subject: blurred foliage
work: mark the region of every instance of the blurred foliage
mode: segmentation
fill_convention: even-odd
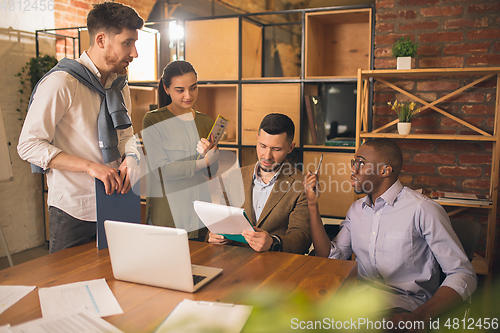
[[[252,333],[295,332],[299,331],[316,332],[334,331],[373,332],[383,331],[378,329],[367,330],[367,325],[363,325],[359,320],[381,321],[381,317],[376,315],[381,313],[381,309],[385,307],[381,296],[376,294],[376,290],[371,289],[369,296],[365,293],[339,292],[329,300],[315,300],[303,293],[289,293],[277,289],[250,293],[250,296],[244,297],[241,303],[253,305],[253,311],[243,330],[244,333]]]
[[[40,79],[51,69],[58,63],[57,59],[55,57],[48,55],[39,55],[41,56],[30,58],[28,61],[15,76],[18,77],[21,84],[21,89],[19,89],[20,97],[20,106],[16,109],[19,113],[19,120],[24,121],[28,109],[29,97],[25,100],[25,96],[30,96],[34,88]],[[26,107],[22,107],[25,105],[26,103]]]

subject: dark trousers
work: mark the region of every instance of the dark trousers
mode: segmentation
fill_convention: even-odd
[[[51,206],[49,208],[49,253],[56,252],[71,247],[83,244],[95,239],[96,237],[96,223],[94,222],[83,221],[75,218],[55,207]]]

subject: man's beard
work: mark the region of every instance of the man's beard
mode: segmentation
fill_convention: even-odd
[[[124,59],[118,60],[116,56],[108,53],[104,56],[106,64],[110,70],[110,72],[115,73],[120,75],[124,75],[127,74],[127,70],[128,66],[124,67],[120,65],[123,60],[125,60],[129,62],[129,64],[132,60],[131,58],[130,60]]]

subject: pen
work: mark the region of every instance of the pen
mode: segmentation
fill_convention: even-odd
[[[320,158],[319,163],[315,172],[315,175],[317,175],[320,169],[322,163],[323,155],[323,153]]]

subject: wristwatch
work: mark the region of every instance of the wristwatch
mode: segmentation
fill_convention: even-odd
[[[283,251],[282,246],[282,242],[280,237],[275,235],[271,235],[272,239],[273,237],[273,242],[269,250],[275,252],[281,252]]]

